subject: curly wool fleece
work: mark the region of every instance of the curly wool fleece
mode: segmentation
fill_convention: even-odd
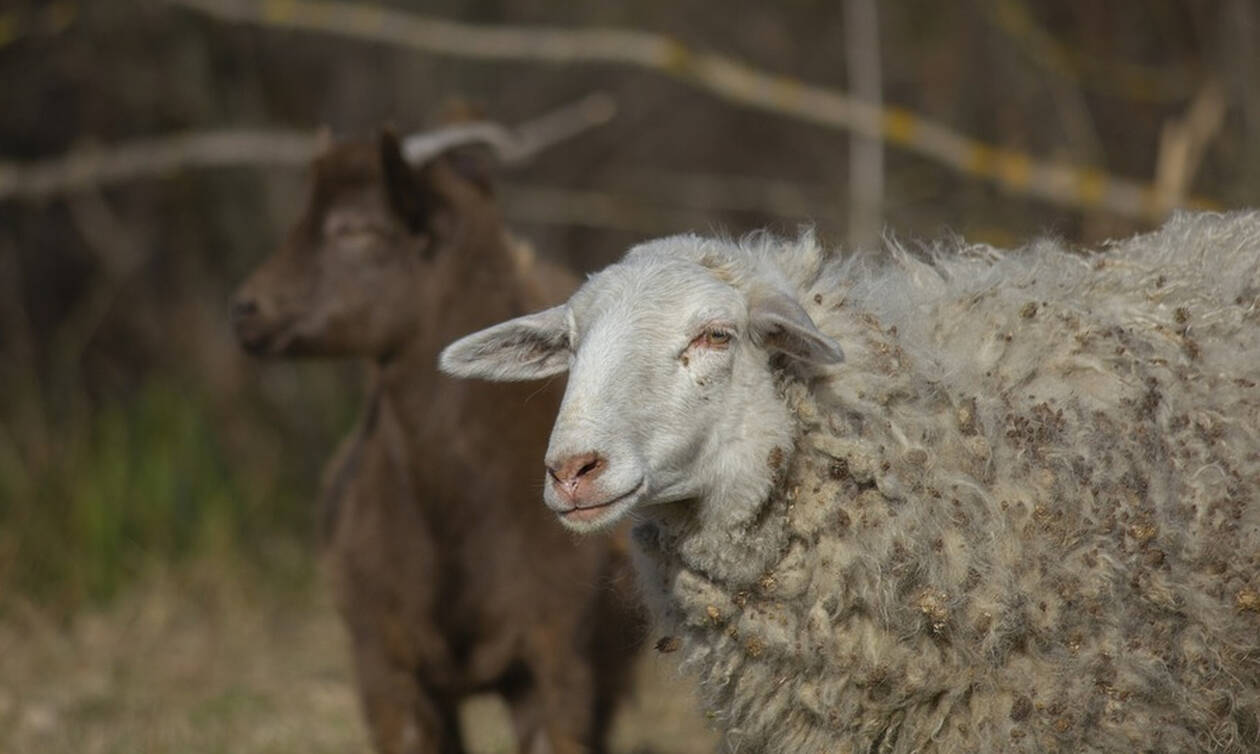
[[[1260,257],[1260,214],[1178,216],[1162,229],[1085,256],[1048,241],[1006,255],[983,246],[933,252],[927,262],[894,248],[890,259],[826,259],[808,236],[796,242],[761,241],[762,250],[799,287],[800,299],[821,329],[842,343],[849,361],[822,374],[794,374],[780,363],[782,395],[799,420],[796,447],[776,449],[766,461],[777,490],[740,530],[707,531],[687,503],[658,506],[636,530],[640,580],[670,649],[679,647],[732,751],[783,753],[874,751],[1256,751],[1260,744]]]

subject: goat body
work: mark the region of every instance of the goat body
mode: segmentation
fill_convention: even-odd
[[[376,746],[383,754],[460,751],[456,704],[473,692],[498,691],[512,710],[521,751],[601,751],[604,729],[633,657],[641,628],[623,546],[611,537],[576,541],[534,503],[533,478],[560,395],[556,385],[488,386],[450,380],[434,369],[438,346],[454,334],[551,302],[572,288],[572,278],[507,238],[482,176],[463,174],[474,163],[438,156],[420,169],[404,163],[395,140],[387,136],[378,144],[353,142],[336,145],[316,162],[314,188],[306,211],[284,246],[245,283],[234,307],[238,334],[250,350],[277,355],[353,356],[372,363],[365,410],[326,471],[321,506],[327,558],[341,611],[351,635],[361,696]]]

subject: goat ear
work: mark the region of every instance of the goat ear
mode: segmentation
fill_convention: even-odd
[[[783,353],[792,358],[815,364],[836,364],[844,361],[844,353],[836,341],[821,332],[800,304],[792,298],[779,292],[757,292],[749,300],[750,332],[755,342],[770,350]]]
[[[447,150],[442,156],[455,171],[459,175],[474,186],[485,196],[493,196],[497,162],[493,150],[486,144],[469,144]]]
[[[445,348],[439,356],[440,370],[453,376],[478,378],[497,381],[513,381],[537,379],[561,373],[569,368],[569,343],[566,307],[562,305],[507,321],[464,337]]]
[[[414,234],[425,230],[434,198],[427,189],[419,172],[408,163],[403,154],[399,138],[392,128],[387,127],[380,133],[379,148],[385,186],[391,206]]]

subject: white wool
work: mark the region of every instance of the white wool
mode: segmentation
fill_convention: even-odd
[[[737,244],[687,237],[661,240],[632,252],[623,265],[642,265],[663,254],[701,261],[739,291],[765,284],[794,295],[822,331],[843,345],[846,362],[822,369],[772,361],[796,430],[795,446],[771,454],[763,470],[775,491],[738,524],[704,517],[694,500],[648,507],[636,531],[639,578],[662,632],[675,635],[732,750],[748,752],[1146,750],[1255,751],[1260,745],[1260,233],[1260,213],[1177,215],[1159,230],[1085,254],[1046,240],[1016,251],[950,244],[915,253],[894,245],[885,256],[828,257],[809,234],[790,242],[759,235]]]

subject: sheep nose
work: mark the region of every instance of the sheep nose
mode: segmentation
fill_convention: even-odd
[[[588,452],[561,458],[555,463],[548,463],[547,470],[550,478],[555,486],[568,497],[574,499],[580,497],[580,489],[588,485],[601,475],[607,466],[607,460],[601,455],[594,452]]]

